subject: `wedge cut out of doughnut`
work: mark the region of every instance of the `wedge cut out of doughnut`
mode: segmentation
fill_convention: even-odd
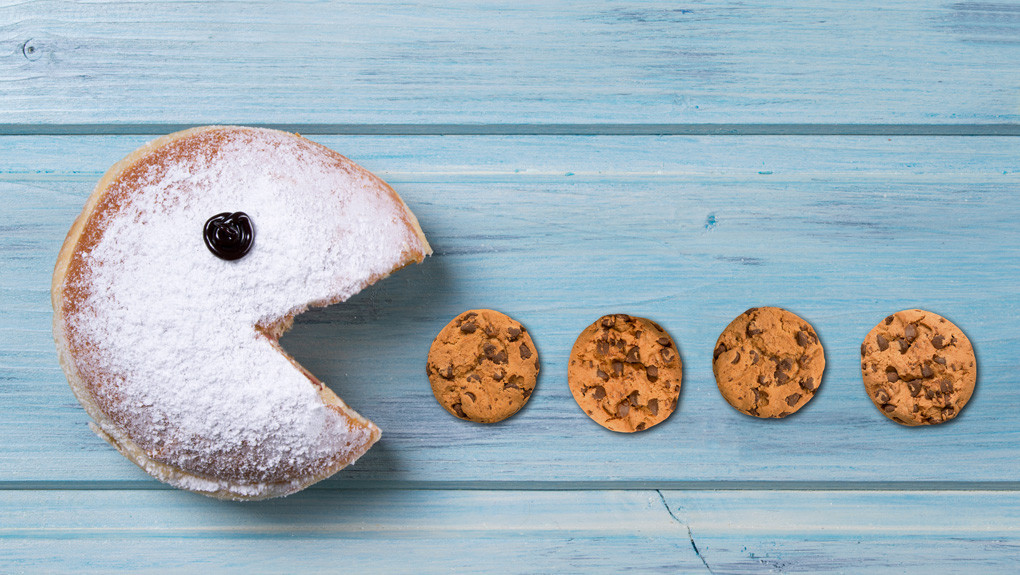
[[[352,463],[379,439],[380,429],[352,409],[280,348],[278,340],[296,315],[310,307],[341,302],[400,267],[422,260],[432,252],[413,214],[389,185],[338,153],[294,134],[257,128],[210,126],[169,134],[138,149],[105,173],[72,227],[59,254],[52,283],[54,334],[61,364],[76,396],[93,420],[92,429],[152,476],[177,487],[225,499],[260,499],[294,493]],[[236,259],[219,258],[204,238],[206,222],[218,214],[245,213],[253,229],[250,248]]]

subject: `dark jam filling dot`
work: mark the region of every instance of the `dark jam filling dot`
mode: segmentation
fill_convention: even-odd
[[[205,244],[212,253],[223,260],[236,260],[242,258],[250,251],[254,238],[254,230],[251,220],[248,215],[242,212],[224,212],[211,217],[204,225],[204,236]]]

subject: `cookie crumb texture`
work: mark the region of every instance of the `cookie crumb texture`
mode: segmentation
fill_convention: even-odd
[[[977,376],[975,355],[970,341],[958,327],[941,316],[924,310],[913,309],[898,312],[885,318],[869,332],[861,346],[861,367],[864,384],[869,397],[885,416],[903,425],[914,426],[938,424],[955,418],[973,394]]]
[[[426,371],[437,401],[450,413],[461,419],[482,423],[494,423],[506,419],[521,409],[534,391],[540,366],[537,350],[528,332],[520,323],[495,310],[479,309],[462,313],[444,327],[433,342],[428,357]]]
[[[814,395],[820,387],[825,365],[824,351],[812,326],[797,315],[778,307],[750,308],[731,322],[719,337],[713,355],[713,371],[721,394],[732,406],[743,413],[760,418],[783,418],[802,408]]]
[[[580,408],[596,422],[613,431],[628,433],[645,430],[663,421],[676,409],[682,380],[682,362],[673,340],[658,324],[647,319],[620,314],[604,316],[588,327],[579,335],[572,349],[568,367],[568,380],[571,391]]]

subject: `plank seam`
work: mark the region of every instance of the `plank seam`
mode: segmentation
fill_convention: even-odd
[[[672,135],[695,136],[707,135],[730,136],[1014,136],[1020,136],[1020,123],[972,124],[792,124],[782,123],[742,124],[703,123],[647,124],[613,123],[585,124],[345,124],[321,123],[243,123],[247,125],[277,129],[308,135],[372,135],[413,136],[478,135],[515,136],[667,136]],[[0,136],[24,136],[149,135],[159,135],[200,125],[235,122],[211,120],[200,123],[63,124],[0,123]]]
[[[970,492],[1020,492],[1020,481],[754,481],[517,481],[416,481],[348,480],[322,483],[308,488],[322,490],[393,490],[426,491],[591,491],[595,490],[618,491],[822,491],[842,492],[863,491]],[[173,490],[170,486],[155,481],[137,480],[113,481],[91,480],[71,481],[49,480],[0,481],[0,491],[34,490],[39,491],[136,491]]]

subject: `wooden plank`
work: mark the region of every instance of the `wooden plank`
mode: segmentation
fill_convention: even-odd
[[[597,571],[749,573],[876,572],[1010,571],[1020,559],[1020,493],[745,491],[513,491],[341,490],[313,489],[282,500],[243,504],[219,502],[177,491],[0,491],[0,567],[7,571],[107,572],[113,568],[139,573],[214,569],[218,572],[282,571],[299,564],[303,570],[350,568],[370,572],[487,572],[584,573]]]
[[[373,484],[595,482],[629,485],[741,481],[1020,481],[1015,461],[1020,432],[1008,415],[1020,407],[1018,341],[1020,256],[1019,144],[1016,138],[594,138],[411,138],[349,137],[321,139],[389,178],[418,215],[438,254],[422,265],[406,269],[345,304],[304,314],[282,343],[304,364],[384,429],[383,441],[331,484]],[[149,486],[148,478],[90,433],[56,363],[49,332],[48,282],[55,253],[99,172],[140,142],[140,138],[0,138],[0,177],[2,195],[0,369],[8,409],[0,410],[0,481],[136,481]],[[958,420],[937,428],[907,429],[887,421],[863,394],[858,367],[858,343],[871,326],[893,310],[923,306],[957,321],[973,340],[979,359],[979,391]],[[566,357],[577,333],[600,314],[620,311],[652,317],[674,334],[685,360],[685,381],[679,411],[663,425],[634,437],[613,434],[592,423],[576,408],[565,383]],[[482,305],[502,309],[524,322],[534,335],[544,366],[536,393],[523,412],[499,425],[479,426],[453,419],[435,404],[421,369],[431,338],[457,312]],[[758,421],[735,412],[718,395],[711,372],[711,351],[718,333],[738,312],[763,303],[788,307],[813,322],[826,346],[828,366],[821,393],[803,411],[784,421]]]
[[[435,124],[482,123],[639,123],[648,124],[759,123],[914,124],[1019,122],[1020,4],[1014,0],[996,3],[922,1],[894,7],[879,0],[856,2],[817,0],[791,7],[765,1],[696,0],[683,5],[636,2],[387,2],[383,3],[245,2],[243,10],[234,2],[112,2],[77,4],[38,0],[0,6],[0,101],[0,123],[34,124],[239,123]]]
[[[75,572],[107,572],[114,568],[135,573],[191,572],[213,568],[218,572],[284,572],[298,565],[302,571],[347,569],[372,573],[527,572],[535,573],[637,570],[641,572],[688,572],[703,568],[690,545],[687,530],[672,519],[656,492],[520,492],[348,491],[312,490],[286,499],[247,505],[214,501],[180,492],[112,491],[0,491],[0,569],[58,571],[72,567]]]
[[[968,492],[866,492],[742,491],[738,492],[662,493],[674,514],[691,528],[692,540],[712,573],[897,573],[998,572],[1014,570],[1020,558],[1020,500],[1016,492],[994,493]]]

